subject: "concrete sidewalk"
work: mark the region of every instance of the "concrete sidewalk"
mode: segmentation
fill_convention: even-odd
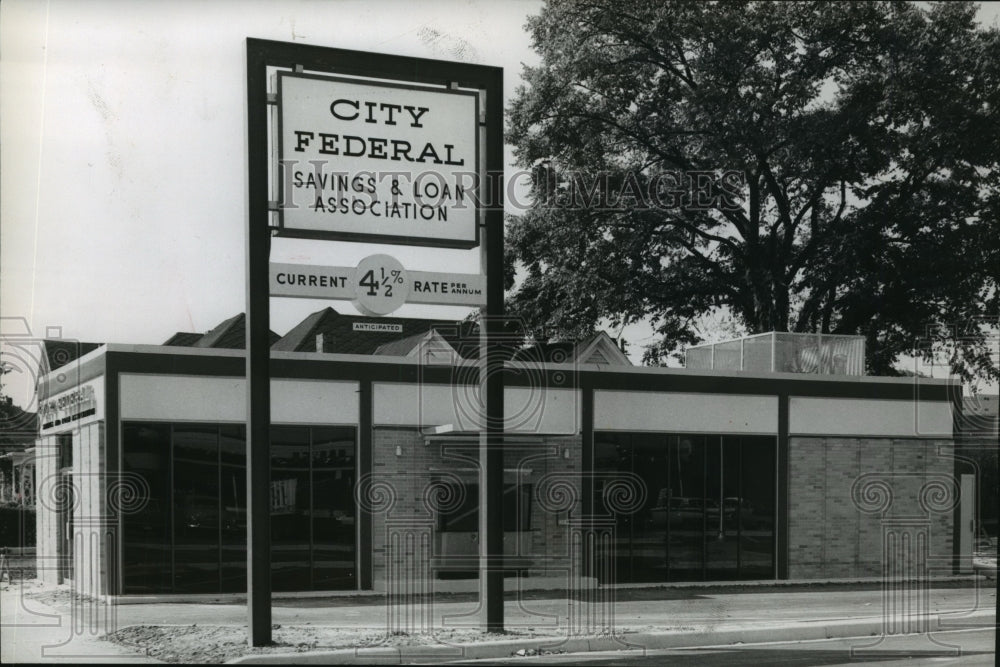
[[[243,662],[368,662],[391,663],[505,657],[521,649],[564,651],[641,649],[834,637],[876,637],[884,633],[883,594],[880,585],[801,585],[645,588],[614,591],[617,600],[611,607],[568,600],[563,595],[531,592],[506,603],[506,626],[514,634],[508,639],[449,644],[457,634],[477,628],[475,596],[441,594],[410,608],[410,631],[416,635],[421,627],[458,631],[439,633],[443,644],[399,647],[400,637],[390,636],[385,601],[379,597],[276,600],[273,607],[273,623],[288,627],[330,628],[385,637],[385,644],[371,649],[345,649],[345,644],[308,646],[308,653],[291,646],[270,648],[267,652],[235,658]],[[8,621],[22,624],[13,628],[11,660],[36,661],[77,653],[76,662],[98,655],[110,660],[123,660],[124,650],[97,639],[97,629],[109,631],[135,625],[164,626],[185,625],[246,627],[246,611],[244,605],[220,604],[153,603],[110,607],[67,602],[44,605],[35,593],[23,602],[3,591],[3,662],[8,662]],[[896,627],[937,630],[995,625],[996,592],[991,581],[977,586],[969,581],[933,584],[929,590],[926,625],[918,625],[915,618],[895,619]],[[588,636],[571,633],[568,621],[571,616],[592,622]],[[70,636],[63,646],[39,650]],[[86,622],[70,625],[74,615]]]
[[[119,663],[152,663],[159,662],[100,639],[107,629],[107,608],[100,605],[87,610],[88,605],[80,604],[73,606],[51,605],[34,598],[33,594],[45,589],[37,584],[29,583],[22,586],[19,582],[0,584],[0,664],[52,662],[112,664]]]

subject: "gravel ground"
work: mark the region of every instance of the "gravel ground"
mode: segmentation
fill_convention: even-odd
[[[443,629],[433,634],[387,635],[384,629],[341,628],[307,624],[291,626],[275,625],[272,634],[274,645],[261,648],[250,648],[247,644],[246,627],[241,625],[137,625],[123,628],[102,638],[140,654],[170,663],[222,663],[234,658],[250,654],[289,653],[320,650],[466,643],[521,638],[527,640],[520,648],[527,656],[537,652],[537,644],[553,638],[549,634],[530,631],[511,631],[505,634],[484,633],[476,629]],[[703,589],[651,589],[618,590],[619,597],[628,600],[656,600],[681,599],[704,593]],[[26,592],[26,596],[58,609],[68,609],[77,597],[68,588],[46,588]],[[286,604],[290,606],[339,605],[363,602],[384,604],[384,598],[305,599]],[[974,560],[978,563],[996,565],[996,555],[979,553]],[[867,588],[873,585],[822,585],[823,590]],[[644,626],[618,629],[626,633],[653,629]],[[965,586],[967,582],[946,582],[942,587]],[[734,591],[747,591],[748,587],[735,585]],[[548,596],[544,593],[536,593],[540,599]],[[467,597],[457,593],[456,598]]]
[[[547,637],[545,633],[526,631],[510,631],[505,634],[484,633],[476,629],[442,629],[434,633],[387,635],[384,629],[341,628],[307,624],[297,626],[274,625],[272,633],[273,647],[251,648],[247,645],[246,627],[231,625],[133,625],[103,636],[102,640],[112,642],[138,654],[173,663],[220,663],[248,654],[282,653],[340,649],[470,643],[500,639],[529,639]],[[55,588],[45,587],[38,590],[25,591],[25,596],[62,611],[69,609],[75,601],[90,600],[63,587]]]
[[[103,638],[133,651],[167,662],[176,663],[220,663],[248,654],[284,653],[351,648],[391,647],[444,644],[456,644],[496,640],[523,638],[528,640],[545,636],[527,632],[513,632],[505,634],[485,633],[470,629],[443,630],[434,634],[394,635],[388,636],[383,632],[315,626],[274,626],[272,633],[274,646],[251,649],[247,644],[246,628],[241,626],[139,626],[126,627]]]

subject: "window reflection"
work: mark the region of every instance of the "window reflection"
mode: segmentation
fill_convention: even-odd
[[[144,484],[141,488],[149,491],[144,503],[136,503],[141,509],[135,512],[122,513],[121,521],[123,533],[122,544],[123,593],[161,592],[172,589],[171,498],[170,451],[170,425],[145,423],[147,424],[125,424],[123,428],[123,469],[142,477]]]
[[[218,553],[219,533],[218,428],[193,425],[175,425],[172,430],[173,458],[173,479],[174,588],[178,591],[217,591],[219,587],[219,570]]]
[[[593,504],[597,515],[613,515],[617,532],[610,558],[597,562],[595,572],[605,580],[612,576],[619,582],[685,581],[774,578],[774,526],[776,438],[767,436],[731,436],[692,434],[595,433]],[[627,514],[612,514],[603,501],[603,487],[624,471],[637,475],[645,486],[645,503],[635,511]]]
[[[240,592],[246,590],[246,431],[243,425],[125,423],[123,429],[123,469],[143,475],[151,492],[143,510],[123,517],[123,579],[125,592]],[[325,590],[354,588],[356,543],[354,498],[356,433],[354,427],[277,427],[273,428],[271,501],[272,517],[272,584],[275,590]]]

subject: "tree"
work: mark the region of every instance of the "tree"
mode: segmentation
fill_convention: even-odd
[[[659,363],[682,345],[697,341],[695,322],[710,312],[729,311],[752,333],[775,330],[866,335],[869,373],[888,374],[901,353],[929,354],[933,343],[954,345],[954,368],[968,377],[998,377],[987,352],[1000,309],[1000,169],[1000,33],[977,25],[971,3],[912,4],[906,3],[639,2],[615,3],[551,0],[527,25],[542,64],[524,69],[524,81],[508,110],[508,137],[520,166],[533,170],[532,206],[508,220],[509,258],[525,277],[509,299],[508,310],[541,328],[579,335],[606,319],[614,326],[649,318],[662,339],[645,351],[647,363]]]
[[[37,415],[26,411],[13,404],[13,399],[4,392],[3,376],[15,370],[14,366],[6,362],[0,362],[0,449],[9,444],[23,445],[27,442],[26,437],[32,437],[37,431]]]

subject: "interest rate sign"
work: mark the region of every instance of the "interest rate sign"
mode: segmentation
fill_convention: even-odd
[[[480,274],[461,274],[407,270],[393,257],[381,253],[363,258],[356,267],[324,266],[270,262],[270,296],[344,300],[351,300],[360,311],[368,315],[380,316],[392,313],[405,303],[465,306],[484,306],[486,301],[486,279]]]
[[[282,235],[466,248],[478,245],[476,194],[478,175],[478,96],[475,92],[294,73],[278,72],[279,207]]]

